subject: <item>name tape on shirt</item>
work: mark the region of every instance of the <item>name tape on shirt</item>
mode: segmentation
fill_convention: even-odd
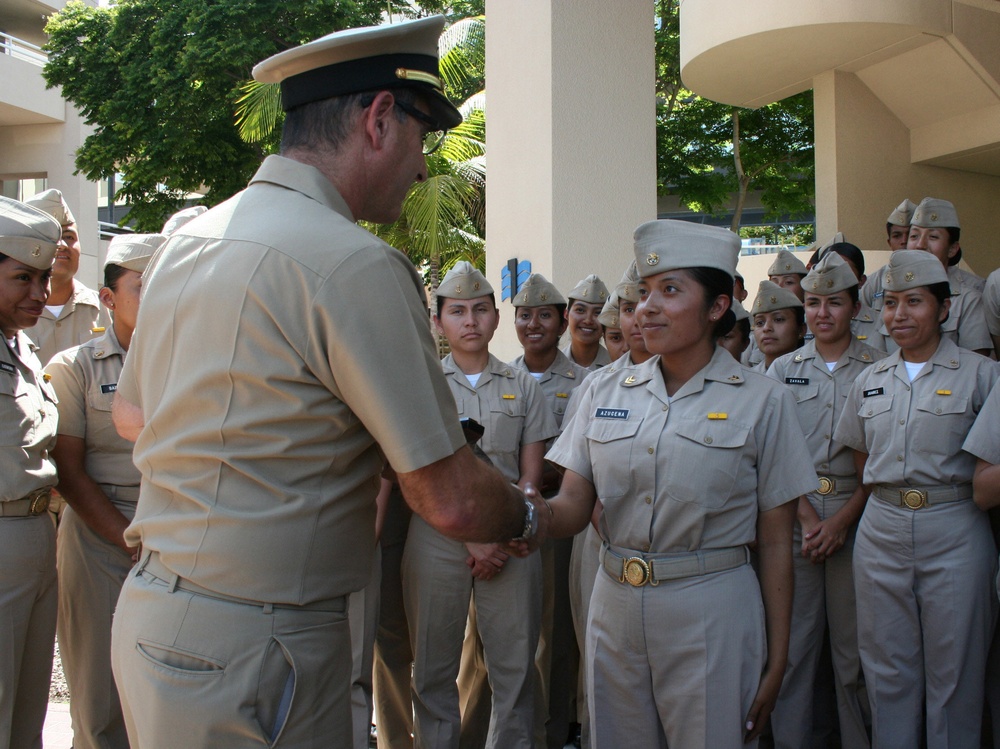
[[[809,378],[801,377],[789,377],[791,376],[785,378],[785,384],[796,385],[808,385],[810,381]]]
[[[597,408],[594,418],[628,420],[630,409]]]
[[[6,362],[0,362],[0,371],[6,372],[10,374],[15,374],[16,370],[14,366]]]
[[[875,388],[863,391],[863,397],[867,398],[884,394],[884,387]]]
[[[101,390],[102,394],[106,394],[115,393],[117,390],[117,383],[112,383],[108,384],[101,384]]]

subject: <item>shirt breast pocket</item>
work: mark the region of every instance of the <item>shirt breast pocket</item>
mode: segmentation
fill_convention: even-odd
[[[893,395],[891,394],[881,395],[864,398],[858,411],[864,427],[865,439],[869,454],[880,454],[888,449],[891,438],[893,417],[891,411]]]
[[[632,452],[634,445],[634,440],[643,419],[624,420],[594,419],[588,426],[585,433],[588,443],[596,493],[601,500],[608,500],[623,496],[630,489],[633,466]]]
[[[702,421],[680,421],[675,428],[676,437],[668,471],[667,490],[670,497],[681,502],[696,504],[713,509],[721,507],[730,497],[739,471],[744,448],[747,443],[750,427],[741,424],[706,419]]]
[[[955,452],[959,450],[975,418],[969,408],[969,399],[965,397],[933,393],[920,396],[915,405],[919,422],[915,424],[912,432],[913,448],[916,452],[930,452],[939,454],[944,450]]]
[[[490,415],[490,424],[486,426],[488,432],[492,432],[491,441],[493,448],[501,452],[513,452],[518,449],[526,415],[526,407],[522,398],[505,399],[501,398],[494,398],[489,401]]]

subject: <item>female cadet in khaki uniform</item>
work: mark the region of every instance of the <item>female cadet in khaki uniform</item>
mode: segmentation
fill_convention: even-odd
[[[133,335],[138,309],[142,274],[154,252],[167,238],[160,234],[116,236],[108,248],[100,297],[112,316],[112,327],[100,337],[55,355],[45,369],[59,398],[59,438],[53,454],[59,473],[59,489],[68,504],[59,527],[58,559],[60,600],[59,635],[60,649],[71,697],[70,708],[76,749],[127,749],[129,744],[110,661],[111,621],[123,583],[139,552],[127,546],[122,534],[134,516],[141,475],[132,462],[132,443],[118,436],[111,419],[111,406],[125,357]]]
[[[414,745],[418,749],[457,749],[461,737],[457,680],[471,597],[494,698],[487,746],[491,749],[532,749],[534,728],[533,678],[541,611],[541,562],[538,554],[512,559],[496,544],[465,544],[449,539],[415,515],[411,521],[402,566],[404,597],[413,648]],[[504,363],[489,354],[488,345],[500,321],[491,286],[480,272],[463,260],[448,272],[437,291],[438,311],[434,322],[453,350],[441,363],[461,417],[474,419],[485,428],[480,447],[506,479],[521,486],[541,484],[545,441],[559,433],[538,384],[528,373]]]
[[[55,528],[47,513],[50,491],[56,483],[56,467],[48,454],[55,442],[57,418],[55,393],[44,379],[34,346],[22,331],[37,323],[48,297],[51,270],[61,226],[47,214],[0,195],[0,327],[4,340],[0,347],[0,747],[40,747],[48,697],[56,622],[57,597]]]
[[[998,562],[987,516],[972,503],[973,458],[961,446],[998,376],[996,363],[958,346],[941,332],[952,300],[944,265],[925,251],[900,250],[892,254],[884,280],[883,321],[899,348],[885,359],[867,368],[853,385],[833,439],[857,451],[865,487],[872,492],[857,530],[854,566],[860,652],[872,713],[873,744],[877,747],[918,747],[925,735],[928,749],[978,746],[983,705],[984,671],[996,608],[993,580]]]
[[[768,378],[746,370],[714,341],[733,324],[730,303],[740,238],[724,229],[663,220],[643,224],[635,232],[635,252],[641,281],[638,314],[648,351],[660,356],[592,379],[548,459],[566,468],[560,495],[550,502],[553,535],[575,534],[588,523],[597,497],[604,503],[601,525],[605,540],[588,620],[587,648],[593,744],[598,749],[629,746],[727,749],[755,744],[776,699],[785,669],[792,593],[791,541],[796,499],[818,485],[788,391]],[[746,545],[757,537],[762,589],[750,564]]]
[[[620,327],[619,308],[619,300],[616,294],[612,292],[598,316],[598,321],[604,329],[603,340],[612,363],[628,352],[628,344]]]
[[[768,281],[793,294],[801,301],[802,297],[802,291],[801,282],[808,271],[804,263],[790,251],[781,249],[768,269]],[[756,338],[751,338],[750,346],[746,350],[741,359],[746,366],[755,367],[763,360],[764,356],[758,347]]]
[[[750,313],[753,321],[752,330],[762,360],[753,368],[763,374],[777,358],[797,349],[802,345],[806,330],[804,309],[799,297],[785,288],[767,280],[761,281]]]
[[[610,363],[611,359],[608,353],[600,344],[602,333],[601,326],[597,319],[609,295],[607,287],[597,275],[591,274],[579,282],[568,294],[569,306],[566,312],[570,337],[570,342],[562,349],[562,353],[568,357],[570,361],[593,371]]]
[[[852,559],[856,526],[868,497],[856,478],[852,450],[831,440],[849,390],[857,376],[873,362],[886,356],[854,338],[851,327],[859,305],[857,275],[837,252],[827,252],[803,280],[806,320],[815,337],[798,350],[776,359],[767,374],[788,387],[796,401],[796,412],[821,483],[818,490],[799,499],[793,546],[795,586],[788,665],[779,699],[771,719],[776,749],[809,748],[813,735],[813,693],[827,623],[829,628],[842,746],[846,749],[866,749],[869,745],[866,724],[868,705],[858,652]]]
[[[543,593],[541,628],[535,662],[538,678],[535,697],[535,743],[537,747],[553,746],[564,747],[569,730],[571,697],[576,690],[573,624],[569,596],[569,571],[573,539],[549,539],[540,548],[543,571]],[[573,393],[591,372],[572,362],[558,349],[559,338],[566,329],[566,301],[556,287],[541,274],[531,274],[514,299],[516,334],[525,352],[509,364],[531,374],[539,384],[546,402],[553,414],[557,427],[561,428],[566,408]],[[541,490],[544,497],[554,496],[558,489],[560,475],[552,466],[545,464]]]
[[[1000,388],[994,387],[963,445],[963,449],[978,458],[973,483],[974,501],[981,510],[989,510],[1000,505]]]

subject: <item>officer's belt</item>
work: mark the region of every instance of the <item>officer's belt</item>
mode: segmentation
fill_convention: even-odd
[[[0,518],[7,517],[24,517],[41,515],[48,509],[51,497],[51,488],[47,487],[36,491],[21,499],[0,503]]]
[[[813,493],[823,496],[828,496],[834,494],[844,494],[853,492],[858,486],[857,476],[844,476],[842,477],[819,475],[819,488]]]
[[[736,568],[749,563],[749,552],[746,546],[739,546],[674,554],[646,555],[629,550],[621,550],[625,554],[612,550],[606,542],[601,548],[601,562],[605,571],[616,581],[638,587],[648,584],[654,587],[665,581],[700,576]]]
[[[136,569],[136,574],[150,577],[159,580],[167,585],[170,593],[180,590],[197,595],[238,604],[251,606],[264,609],[264,613],[269,613],[275,609],[319,612],[344,613],[347,609],[347,596],[332,598],[301,605],[278,603],[271,603],[235,597],[207,589],[179,576],[164,565],[160,560],[159,552],[148,551]]]
[[[953,486],[913,487],[906,487],[882,485],[877,485],[872,488],[872,495],[881,500],[890,504],[915,510],[931,505],[964,501],[973,497],[972,483]]]

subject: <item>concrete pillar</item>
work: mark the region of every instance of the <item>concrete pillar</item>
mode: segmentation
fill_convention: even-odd
[[[955,203],[962,226],[963,259],[973,271],[985,276],[1000,263],[996,240],[996,206],[1000,200],[1000,177],[972,172],[913,163],[910,131],[855,74],[829,70],[814,79],[816,169],[817,236],[822,239],[842,230],[848,240],[867,251],[885,249],[885,218],[906,196],[915,202],[927,196],[943,198]],[[900,81],[900,86],[914,85],[908,81]]]
[[[596,273],[613,287],[631,258],[632,232],[638,224],[656,217],[654,40],[653,5],[647,0],[487,0],[488,161],[487,240],[487,276],[497,291],[502,320],[491,350],[502,359],[512,359],[521,352],[513,328],[513,310],[509,302],[500,302],[500,273],[509,258],[531,261],[533,271],[542,273],[565,292],[588,273]]]

